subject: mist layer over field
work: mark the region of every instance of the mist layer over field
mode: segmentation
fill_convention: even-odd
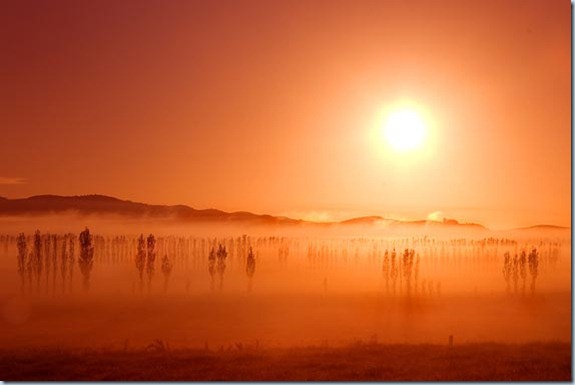
[[[4,221],[3,226],[13,226],[0,239],[1,270],[0,297],[2,314],[0,343],[5,347],[64,347],[143,348],[160,343],[175,348],[194,348],[221,350],[250,347],[341,346],[359,341],[378,343],[447,343],[452,335],[454,343],[559,341],[571,343],[570,245],[568,232],[530,232],[506,233],[424,229],[383,231],[384,227],[370,226],[368,236],[356,236],[362,227],[319,229],[302,228],[217,226],[165,226],[153,221],[128,224],[101,219],[89,221],[94,247],[94,258],[87,289],[78,264],[80,250],[78,236],[83,227],[75,221],[51,222],[36,218],[36,222]],[[34,229],[41,231],[42,268],[25,267],[19,274],[17,234],[25,231],[28,257],[34,254]],[[137,269],[138,239],[139,233],[155,235],[154,268]],[[210,272],[209,251],[221,244],[226,250],[223,272]],[[250,278],[246,268],[250,246],[255,256],[255,271]],[[164,258],[171,265],[169,273],[163,268]]]

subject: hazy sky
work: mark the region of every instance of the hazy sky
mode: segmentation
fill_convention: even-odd
[[[0,64],[0,195],[13,198],[41,194],[75,195],[97,193],[150,203],[177,204],[325,219],[371,214],[399,218],[423,218],[436,210],[462,221],[476,221],[495,228],[543,223],[570,225],[570,3],[564,0],[548,1],[290,1],[26,1],[3,1],[0,23],[3,55]],[[404,99],[416,103],[425,111],[430,130],[423,149],[406,155],[391,152],[376,134],[382,113]]]

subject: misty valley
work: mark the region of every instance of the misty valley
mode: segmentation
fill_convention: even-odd
[[[142,235],[136,236],[91,234],[88,228],[77,234],[24,233],[0,236],[4,276],[2,287],[4,328],[11,331],[2,337],[3,346],[39,346],[53,344],[65,346],[122,346],[127,343],[140,347],[159,339],[172,346],[226,348],[236,343],[287,346],[315,344],[342,344],[363,340],[400,343],[447,342],[450,337],[457,342],[525,342],[550,340],[567,341],[570,337],[570,273],[569,244],[563,239],[456,238],[446,239],[423,236],[389,238],[241,236],[216,238]]]

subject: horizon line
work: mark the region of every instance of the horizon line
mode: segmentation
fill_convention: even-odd
[[[545,223],[536,223],[538,224],[509,228],[493,228],[485,226],[483,223],[475,222],[462,222],[458,219],[445,217],[441,220],[433,220],[428,218],[408,219],[401,219],[379,215],[365,215],[353,216],[346,219],[324,221],[299,218],[284,215],[263,213],[259,213],[245,210],[225,211],[214,207],[204,208],[198,208],[184,204],[156,204],[120,198],[114,196],[103,194],[93,193],[91,194],[68,195],[48,194],[38,194],[29,196],[25,198],[9,198],[0,195],[0,199],[13,200],[23,200],[42,197],[71,198],[98,197],[112,199],[122,202],[141,204],[148,206],[157,206],[172,207],[183,206],[191,209],[200,211],[211,210],[219,211],[225,214],[230,214],[245,213],[260,216],[268,216],[316,224],[344,224],[353,220],[372,219],[375,221],[390,221],[407,223],[412,222],[445,223],[454,221],[453,225],[472,226],[480,226],[487,230],[496,231],[526,230],[539,227],[553,227],[561,229],[572,229],[571,224],[568,226]]]

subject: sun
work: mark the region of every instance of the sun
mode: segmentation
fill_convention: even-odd
[[[385,140],[395,150],[401,152],[406,152],[416,150],[422,147],[425,141],[427,134],[427,125],[422,115],[414,108],[408,106],[395,109],[390,112],[385,120],[383,128]]]

